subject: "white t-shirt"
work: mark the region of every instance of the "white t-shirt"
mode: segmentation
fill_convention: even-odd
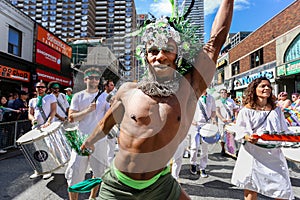
[[[42,108],[47,118],[49,117],[51,110],[51,105],[52,103],[56,103],[56,97],[52,94],[46,94],[42,99]],[[29,107],[34,109],[34,117],[37,121],[39,126],[40,125],[45,123],[45,122],[39,109],[36,105],[37,103],[37,98],[31,98],[29,102]]]
[[[216,106],[214,98],[211,95],[207,94],[206,101],[206,103],[204,103],[202,96],[199,98],[197,104],[194,116],[193,122],[199,124],[207,123],[202,111],[201,111],[199,103],[199,101],[201,102],[203,106],[207,116],[210,119],[212,112],[216,111]]]
[[[80,133],[84,135],[90,135],[93,131],[97,125],[98,123],[103,117],[109,108],[110,107],[109,103],[106,102],[106,98],[107,94],[102,93],[98,98],[96,102],[96,110],[93,111],[89,113],[80,121],[79,120],[79,124],[78,128]],[[84,90],[75,94],[74,95],[71,102],[70,109],[79,112],[87,108],[91,103],[94,99],[98,92],[94,93],[88,93]]]
[[[60,107],[58,103],[57,102],[57,107],[56,111],[58,115],[65,118],[66,117],[67,117],[66,113],[64,112],[68,109],[66,108],[69,108],[69,104],[66,98],[65,94],[61,93],[60,92],[57,98],[56,97],[57,101],[58,102],[59,102],[62,107],[62,108]],[[55,121],[58,121],[59,119],[55,117]],[[62,109],[63,107],[63,111]]]
[[[225,106],[222,102],[221,99],[218,99],[216,102],[216,108],[217,106],[220,110],[221,115],[228,120],[231,120],[231,116],[235,117],[234,116],[233,110],[237,109],[239,108],[231,98],[227,98],[226,101]],[[218,120],[219,125],[220,124],[224,124],[225,123],[221,120]],[[227,108],[230,112],[230,116],[229,114],[226,109]]]

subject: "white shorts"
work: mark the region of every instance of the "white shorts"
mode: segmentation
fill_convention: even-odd
[[[106,169],[108,168],[109,164],[108,165],[107,150],[107,141],[106,137],[96,143],[95,144],[95,150],[92,154],[91,156],[80,156],[73,150],[72,149],[71,157],[69,162],[65,173],[65,177],[67,180],[68,185],[71,186],[84,180],[85,180],[85,175],[89,164],[92,169],[94,177],[101,177]]]

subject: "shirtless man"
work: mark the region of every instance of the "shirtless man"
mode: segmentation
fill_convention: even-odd
[[[103,181],[100,192],[101,199],[176,199],[189,199],[188,195],[184,192],[176,181],[171,175],[169,167],[166,167],[181,142],[186,136],[192,120],[198,99],[210,83],[215,71],[215,64],[221,48],[227,36],[231,23],[234,0],[223,0],[212,27],[210,41],[196,55],[193,66],[187,70],[183,77],[178,78],[179,65],[175,63],[182,51],[176,30],[172,29],[167,21],[157,21],[146,28],[143,38],[149,39],[146,44],[145,58],[148,64],[149,79],[136,83],[126,83],[121,86],[115,96],[111,107],[92,134],[81,147],[82,149],[89,148],[93,150],[95,142],[104,137],[116,123],[120,123],[119,150],[110,168],[102,177]],[[153,36],[154,31],[160,35],[162,28],[167,35]],[[159,40],[164,37],[168,40]]]

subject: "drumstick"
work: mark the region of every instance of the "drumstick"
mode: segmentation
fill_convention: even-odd
[[[264,134],[261,135],[253,134],[253,138],[257,139],[261,139],[267,141],[277,141],[294,142],[300,142],[300,136],[298,135],[286,135]]]

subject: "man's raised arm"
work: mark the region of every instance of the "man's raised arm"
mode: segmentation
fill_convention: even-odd
[[[233,8],[234,0],[222,0],[222,2],[219,9],[212,26],[211,30],[210,39],[207,44],[205,44],[204,48],[204,52],[206,52],[209,57],[216,63],[219,53],[225,41],[229,31],[232,19],[233,12]]]

